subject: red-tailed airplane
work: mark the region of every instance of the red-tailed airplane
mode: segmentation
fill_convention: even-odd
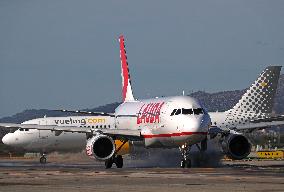
[[[27,124],[9,124],[1,123],[0,126],[8,128],[15,127],[24,130],[37,130],[44,131],[48,130],[58,135],[64,132],[81,133],[86,133],[86,152],[89,157],[104,161],[106,168],[111,168],[114,162],[118,168],[123,167],[123,157],[117,154],[126,142],[131,141],[143,141],[145,148],[179,148],[182,154],[181,167],[191,167],[191,162],[188,156],[191,146],[200,143],[206,143],[208,131],[211,124],[210,117],[207,112],[197,99],[187,96],[180,96],[155,98],[142,100],[136,100],[133,95],[123,36],[119,36],[122,77],[122,97],[123,103],[117,107],[114,114],[103,114],[106,116],[108,115],[113,118],[114,124],[107,129],[103,129],[95,127],[86,127],[62,126],[49,125]],[[116,147],[115,140],[121,140],[122,144]],[[101,116],[101,113],[96,114]]]

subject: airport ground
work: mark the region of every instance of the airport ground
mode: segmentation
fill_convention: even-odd
[[[0,191],[27,191],[31,192],[36,191],[72,191],[137,191],[135,192],[149,191],[210,191],[284,191],[284,160],[271,160],[233,161],[222,160],[218,166],[203,168],[197,168],[183,169],[164,165],[161,167],[141,164],[131,162],[126,159],[124,168],[120,169],[114,168],[105,170],[103,163],[102,163],[80,157],[76,159],[68,156],[51,157],[49,159],[49,163],[45,165],[41,165],[36,158],[24,159],[0,159]]]

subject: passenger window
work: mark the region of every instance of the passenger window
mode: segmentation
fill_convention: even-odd
[[[171,114],[170,116],[176,115],[175,114],[177,110],[178,109],[174,109]]]
[[[189,115],[193,114],[193,110],[191,109],[186,109],[182,108],[182,114]]]
[[[98,125],[96,125],[96,128],[98,128]]]
[[[102,128],[102,125],[100,125],[100,128]]]
[[[24,129],[22,128],[18,129],[21,131],[24,131]]]
[[[108,125],[108,128],[110,128],[110,125]]]
[[[25,131],[29,131],[29,129],[25,129]]]
[[[198,115],[203,114],[203,109],[201,108],[196,108],[198,109],[193,109],[195,115]]]
[[[104,128],[106,128],[106,125],[104,125]]]
[[[181,114],[181,109],[177,109],[176,113],[174,114],[177,115]]]

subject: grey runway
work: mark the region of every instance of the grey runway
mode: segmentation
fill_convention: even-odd
[[[159,168],[153,167],[143,168],[139,167],[133,168],[125,168],[119,169],[115,168],[106,170],[102,164],[94,163],[75,164],[71,163],[50,163],[43,166],[35,161],[18,161],[0,160],[0,191],[84,191],[88,190],[97,191],[168,191],[172,191],[176,190],[181,191],[283,191],[284,185],[284,161],[266,161],[234,162],[223,162],[221,167],[215,168],[193,168],[189,169],[173,168]]]

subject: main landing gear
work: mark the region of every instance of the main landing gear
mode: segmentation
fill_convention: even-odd
[[[117,169],[118,168],[122,168],[123,166],[123,159],[122,155],[116,155],[124,145],[124,144],[128,142],[128,140],[125,140],[116,150],[114,154],[111,158],[106,160],[105,163],[105,168],[107,169],[111,168],[113,164],[116,164]]]
[[[182,156],[182,159],[180,165],[181,168],[190,168],[191,166],[191,158],[190,160],[189,155],[190,147],[192,146],[189,146],[185,144],[180,147],[179,148],[181,152]]]
[[[47,162],[46,154],[42,153],[44,154],[41,154],[40,161],[41,164],[46,164]]]
[[[117,168],[122,168],[123,166],[123,157],[120,155],[115,156],[115,155],[109,159],[108,158],[105,162],[105,168],[108,169],[112,167],[113,163],[116,164]]]

